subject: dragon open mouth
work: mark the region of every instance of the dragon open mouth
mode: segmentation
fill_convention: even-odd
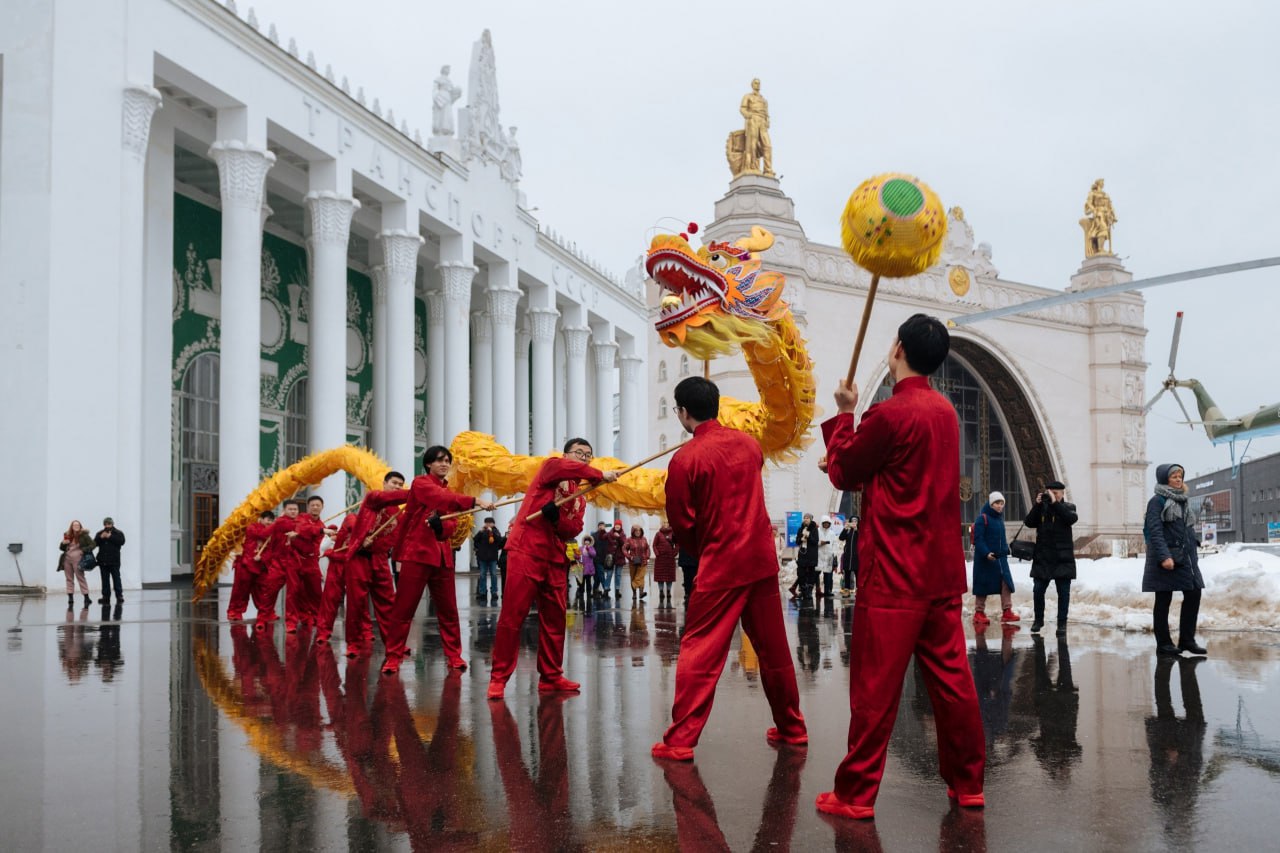
[[[662,288],[664,295],[661,301],[659,317],[655,324],[656,330],[661,331],[691,318],[707,307],[723,302],[726,289],[723,280],[715,270],[702,264],[683,252],[672,249],[654,251],[646,260],[646,271]]]

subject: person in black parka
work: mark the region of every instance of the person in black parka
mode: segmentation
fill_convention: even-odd
[[[1206,650],[1194,642],[1202,590],[1205,584],[1198,565],[1197,547],[1199,543],[1195,532],[1196,514],[1188,499],[1184,481],[1184,468],[1170,462],[1157,467],[1155,493],[1147,505],[1144,528],[1147,550],[1142,586],[1143,592],[1154,592],[1153,627],[1158,653],[1173,655],[1186,651],[1194,655],[1206,655]],[[1179,627],[1180,631],[1178,645],[1174,645],[1169,631],[1168,616],[1174,590],[1181,591],[1183,596]]]
[[[815,589],[818,580],[817,573],[821,536],[820,529],[810,513],[805,513],[802,524],[797,534],[797,553],[796,557],[797,573],[801,599],[805,602],[812,602]]]
[[[1059,636],[1065,636],[1069,609],[1071,580],[1076,577],[1076,569],[1072,526],[1078,519],[1075,505],[1065,501],[1065,483],[1054,481],[1047,484],[1023,522],[1026,526],[1037,530],[1037,534],[1030,576],[1033,580],[1034,619],[1031,631],[1038,634],[1044,623],[1045,593],[1051,580],[1055,583],[1058,595],[1057,618],[1057,631]]]

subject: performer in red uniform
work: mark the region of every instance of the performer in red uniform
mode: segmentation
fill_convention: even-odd
[[[355,529],[349,539],[347,547],[352,553],[346,568],[347,596],[346,623],[347,657],[355,657],[370,652],[372,637],[369,612],[369,602],[371,597],[384,644],[388,643],[388,631],[396,593],[388,558],[397,537],[401,508],[395,504],[403,503],[409,496],[404,487],[404,475],[397,471],[391,471],[384,477],[383,490],[367,492],[358,511]]]
[[[931,388],[928,378],[944,361],[949,351],[949,333],[938,319],[917,313],[901,325],[889,355],[889,370],[895,381],[892,398],[868,408],[855,430],[858,388],[842,383],[835,395],[839,414],[823,424],[828,478],[838,490],[863,490],[858,584],[851,638],[849,751],[836,772],[835,790],[818,795],[818,810],[851,818],[871,819],[885,764],[887,747],[896,716],[905,673],[913,654],[919,663],[935,714],[941,776],[961,807],[984,806],[985,741],[974,682],[968,662],[961,618],[962,596],[968,588],[960,531],[958,421],[952,403]]]
[[[265,569],[260,550],[268,535],[270,525],[276,516],[269,510],[259,514],[259,520],[248,525],[246,531],[241,553],[233,563],[234,578],[227,611],[227,618],[231,621],[241,621],[259,575]]]
[[[425,589],[430,589],[448,668],[465,669],[466,663],[461,656],[461,640],[454,581],[454,556],[449,540],[457,525],[456,520],[442,521],[440,516],[480,506],[491,511],[493,504],[448,490],[446,477],[452,464],[452,453],[444,446],[432,446],[424,452],[424,465],[428,473],[415,478],[409,489],[394,551],[400,565],[399,582],[385,635],[386,653],[382,673],[395,673],[409,652],[406,643],[412,620]]]
[[[653,757],[690,761],[712,708],[716,685],[724,667],[739,620],[759,659],[761,681],[776,724],[765,733],[769,742],[800,746],[809,743],[783,618],[772,528],[764,501],[762,475],[764,460],[759,444],[744,433],[723,427],[716,419],[720,396],[716,385],[703,377],[687,377],[675,387],[676,416],[693,438],[670,459],[666,487],[666,514],[678,546],[698,555],[698,582],[689,602],[677,666],[672,723],[652,750]]]
[[[347,567],[352,551],[350,547],[352,533],[358,517],[354,514],[347,514],[333,538],[333,546],[327,553],[328,564],[324,579],[317,619],[316,643],[326,643],[330,640],[338,609],[342,604],[345,596]]]
[[[539,631],[538,669],[541,677],[540,692],[575,692],[581,685],[563,677],[563,662],[568,560],[564,544],[582,532],[585,498],[573,498],[557,508],[555,500],[576,494],[579,480],[615,482],[616,472],[603,473],[589,464],[593,457],[591,445],[584,439],[574,437],[564,445],[564,457],[553,457],[543,462],[528,489],[510,529],[506,547],[508,559],[506,584],[493,649],[488,699],[503,699],[506,683],[516,668],[520,629],[536,597],[538,603]]]
[[[306,514],[298,516],[294,530],[285,534],[294,553],[294,559],[287,563],[290,572],[286,577],[285,623],[287,633],[295,633],[298,627],[314,627],[317,618],[321,589],[321,575],[319,567],[320,547],[325,535],[325,528],[321,518],[324,502],[320,496],[311,496],[306,502]]]
[[[302,502],[290,499],[284,502],[282,513],[270,526],[267,535],[266,546],[262,554],[262,561],[266,568],[259,576],[253,592],[254,603],[258,611],[255,630],[264,631],[268,624],[277,620],[276,605],[281,588],[285,585],[291,562],[296,558],[289,535],[295,531]]]

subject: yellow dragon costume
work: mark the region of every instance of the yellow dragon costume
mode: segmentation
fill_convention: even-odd
[[[718,421],[755,437],[768,460],[789,463],[805,445],[815,413],[815,382],[811,361],[786,301],[782,299],[785,278],[781,273],[763,269],[760,254],[773,246],[774,236],[757,225],[749,236],[732,242],[716,242],[694,249],[685,235],[661,234],[652,239],[645,261],[646,271],[663,290],[660,313],[654,327],[665,345],[682,349],[699,360],[742,352],[761,397],[755,404],[721,397]],[[346,446],[316,454],[274,474],[249,496],[213,534],[201,553],[194,576],[194,599],[198,601],[213,584],[243,539],[245,529],[259,514],[341,469],[359,478],[369,490],[379,488],[389,465],[367,450]],[[489,489],[501,497],[523,493],[546,456],[515,455],[488,435],[468,430],[456,436],[450,448],[455,460],[451,486],[473,496]],[[665,504],[665,469],[638,468],[621,480],[593,491],[588,499],[601,507],[619,506],[640,512],[661,513]],[[470,536],[472,516],[462,516],[453,540],[456,548]],[[599,458],[593,463],[602,470],[621,470],[627,464],[615,458]]]

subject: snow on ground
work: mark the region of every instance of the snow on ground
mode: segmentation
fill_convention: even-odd
[[[1238,545],[1230,545],[1224,551],[1199,558],[1205,582],[1199,618],[1199,629],[1203,631],[1280,631],[1280,556]],[[1145,557],[1082,559],[1077,561],[1077,579],[1072,583],[1070,620],[1132,631],[1150,632],[1154,594],[1141,592]],[[1014,608],[1025,620],[1032,616],[1030,562],[1012,561],[1011,568],[1017,590],[1014,596]],[[1051,584],[1046,596],[1046,621],[1052,622],[1056,611],[1056,592]],[[1170,615],[1171,629],[1176,638],[1181,595],[1175,592]],[[998,596],[988,599],[987,611],[998,609]],[[966,597],[966,608],[972,608],[972,597]]]

